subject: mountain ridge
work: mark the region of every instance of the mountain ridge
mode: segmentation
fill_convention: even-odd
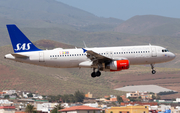
[[[52,0],[33,0],[29,1],[19,0],[13,1],[15,0],[8,0],[4,1],[0,1],[0,13],[2,17],[6,17],[8,19],[12,19],[12,17],[15,21],[18,20],[23,20],[26,22],[21,22],[25,24],[29,21],[25,21],[27,20],[35,21],[40,20],[46,24],[50,23],[62,25],[60,24],[66,24],[72,26],[79,27],[91,25],[99,23],[102,23],[107,24],[105,23],[113,24],[120,23],[124,20],[109,18],[102,18],[95,16],[95,15],[88,12],[65,4],[58,1]],[[37,25],[33,25],[37,27],[38,27],[42,26],[39,24]],[[8,5],[11,4],[11,6]]]
[[[128,33],[133,34],[138,34],[147,35],[147,33],[143,33],[145,32],[149,32],[147,31],[150,30],[158,27],[163,26],[166,28],[168,28],[167,26],[165,27],[164,25],[180,24],[180,19],[176,18],[165,17],[156,15],[140,15],[135,16],[125,21],[113,30],[116,32]],[[165,30],[159,35],[165,35],[162,33],[166,33],[167,35],[166,31],[170,30],[168,29],[169,30]],[[156,35],[152,33],[154,33],[154,32],[148,34],[149,35]],[[161,29],[157,29],[154,31],[159,32],[157,31]],[[179,28],[178,30],[180,30]]]

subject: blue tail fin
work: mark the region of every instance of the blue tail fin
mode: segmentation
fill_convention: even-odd
[[[42,51],[36,47],[23,33],[19,30],[17,26],[12,24],[13,25],[6,25],[8,30],[12,45],[15,53],[19,52],[23,52],[36,51]]]

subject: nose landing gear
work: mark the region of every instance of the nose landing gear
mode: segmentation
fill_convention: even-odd
[[[157,73],[156,72],[154,69],[154,64],[150,64],[151,65],[152,73],[153,74]]]

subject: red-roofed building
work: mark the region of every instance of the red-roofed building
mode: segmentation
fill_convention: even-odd
[[[17,111],[14,113],[26,113],[28,112],[22,111]]]
[[[0,106],[0,113],[15,113],[15,106]]]
[[[0,95],[2,95],[6,94],[6,92],[0,92]]]
[[[74,107],[67,108],[60,110],[59,111],[63,113],[71,113],[69,112],[74,113],[100,113],[101,109],[96,108],[87,106],[72,106]]]
[[[156,102],[121,102],[121,106],[125,106],[130,104],[133,105],[143,105],[141,106],[146,105],[154,106],[159,104]]]
[[[130,100],[128,98],[127,99],[125,95],[122,95],[121,97],[123,100],[123,102],[129,102]]]
[[[116,102],[117,100],[117,98],[110,98],[111,103],[112,102]]]

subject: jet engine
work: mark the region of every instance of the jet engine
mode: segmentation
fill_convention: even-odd
[[[118,71],[122,70],[129,69],[129,64],[130,66],[129,60],[116,60],[118,61],[113,61],[105,67],[107,68],[105,69],[110,69],[110,71]]]

